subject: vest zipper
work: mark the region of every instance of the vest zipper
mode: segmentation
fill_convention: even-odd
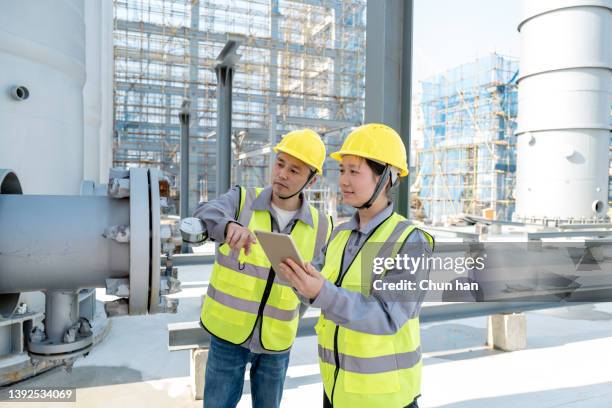
[[[341,260],[340,265],[340,270],[341,272],[335,282],[334,285],[338,287],[341,287],[344,278],[350,269],[353,263],[359,254],[363,246],[373,236],[377,229],[385,223],[394,213],[390,215],[377,225],[371,233],[364,241],[361,248],[360,247],[350,264],[342,274],[342,267],[344,263],[344,258],[348,244],[349,240],[348,239],[346,243],[343,251]],[[334,341],[334,356],[335,364],[334,381],[330,398],[330,401],[332,408],[334,404],[333,400],[337,379],[339,372],[339,363],[338,340],[339,325],[335,324]]]
[[[275,277],[275,273],[272,267],[270,267],[269,274],[259,307],[255,325],[259,324],[258,323],[259,319],[262,319],[264,309],[267,302],[269,298]],[[260,344],[264,350],[268,350],[268,348],[263,345],[262,337],[263,327],[263,319],[260,324],[259,337]],[[273,230],[272,226],[274,221],[273,220],[272,215],[269,211],[270,218],[270,222],[271,230]],[[293,230],[297,224],[297,220],[290,229],[289,236],[293,231]]]
[[[330,399],[330,403],[333,408],[333,400],[336,384],[337,379],[339,372],[339,360],[338,343],[338,339],[339,325],[336,325],[334,333],[334,343],[333,347],[334,355],[335,368],[334,375],[334,382],[332,388]],[[335,286],[340,287],[343,279],[344,275],[340,274],[339,275],[334,284]],[[343,251],[341,259],[341,269],[344,262],[344,258],[347,245],[348,247],[348,239]]]
[[[256,322],[262,317],[264,308],[270,295],[273,282],[275,278],[275,273],[272,266],[269,271],[269,274],[261,301],[259,306],[258,313]],[[261,341],[261,328],[260,330],[260,343]],[[263,343],[262,346],[263,348]]]
[[[333,383],[330,401],[332,408],[334,404],[333,401],[334,395],[337,379],[339,372],[339,355],[338,348],[337,343],[338,345],[338,339],[339,325],[336,325],[334,335],[334,357],[336,368],[335,367],[334,378],[334,383]]]

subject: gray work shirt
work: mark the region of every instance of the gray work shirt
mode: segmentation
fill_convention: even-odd
[[[325,317],[337,324],[353,330],[380,335],[394,334],[410,319],[419,314],[425,293],[423,290],[408,291],[401,293],[401,301],[390,301],[388,297],[374,291],[368,298],[361,293],[348,290],[337,286],[332,282],[326,280],[317,298],[312,303],[299,295],[301,301],[314,307],[320,308]],[[351,231],[345,250],[341,273],[345,274],[366,240],[370,237],[378,225],[393,214],[393,204],[389,204],[386,208],[375,216],[363,227],[359,228],[359,215],[357,211],[350,220],[336,227],[332,233],[330,242],[339,231],[346,230]],[[415,229],[407,238],[400,248],[398,254],[402,256],[405,254],[410,257],[431,256],[432,250],[427,239],[421,230]],[[420,280],[429,278],[429,268],[420,267],[413,271],[392,269],[387,271],[382,280],[384,282],[399,282],[404,279],[417,282],[417,287]],[[313,262],[313,266],[320,271],[325,263],[326,245],[322,255]]]
[[[219,244],[225,241],[226,226],[230,222],[236,222],[240,204],[240,187],[236,186],[216,199],[205,203],[200,203],[194,212],[193,216],[201,219],[205,224],[208,232],[209,238]],[[300,193],[301,205],[297,212],[283,230],[279,232],[277,214],[271,206],[272,189],[269,185],[261,191],[257,198],[253,201],[252,210],[268,211],[271,215],[272,221],[272,231],[289,234],[297,221],[301,221],[310,226],[314,226],[309,204],[303,193]],[[278,352],[265,350],[260,343],[261,318],[258,318],[251,336],[241,345],[254,353],[275,354],[285,353],[288,351]],[[304,313],[308,306],[302,303],[300,307],[300,318]],[[319,253],[314,256],[320,257]]]

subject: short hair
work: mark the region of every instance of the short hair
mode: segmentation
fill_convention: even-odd
[[[387,165],[370,159],[364,158],[368,166],[373,172],[375,175],[380,176],[382,175]],[[386,186],[384,191],[387,198],[390,202],[392,199],[391,192],[391,188],[394,187],[391,176],[389,179],[389,184]]]

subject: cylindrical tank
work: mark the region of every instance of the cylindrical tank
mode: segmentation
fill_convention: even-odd
[[[568,222],[580,220],[598,221],[605,219],[608,207],[608,154],[612,84],[612,0],[523,0],[523,19],[518,27],[521,37],[521,52],[518,105],[516,206],[515,220],[534,220],[551,219]]]
[[[0,122],[2,126],[0,133],[0,164],[4,167],[13,168],[19,175],[26,194],[78,194],[83,175],[83,87],[85,80],[85,32],[83,0],[59,0],[51,1],[22,0],[3,2],[0,14]]]
[[[84,142],[83,161],[84,165],[83,178],[98,183],[106,183],[109,169],[112,165],[113,107],[113,49],[112,45],[113,37],[113,1],[101,0],[87,0],[84,7],[86,36],[86,66],[87,78],[83,89],[84,107]]]

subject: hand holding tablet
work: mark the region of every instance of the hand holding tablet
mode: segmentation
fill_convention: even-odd
[[[278,233],[266,231],[261,231],[255,230],[255,234],[266,255],[270,261],[275,272],[279,273],[280,270],[279,265],[288,258],[303,266],[304,262],[301,258],[299,253],[291,236],[287,234]]]
[[[324,283],[324,279],[320,273],[309,263],[305,263],[301,258],[293,240],[290,235],[261,231],[255,231],[258,240],[269,259],[275,272],[285,280],[289,282],[301,295],[309,299],[315,299],[318,295]]]

